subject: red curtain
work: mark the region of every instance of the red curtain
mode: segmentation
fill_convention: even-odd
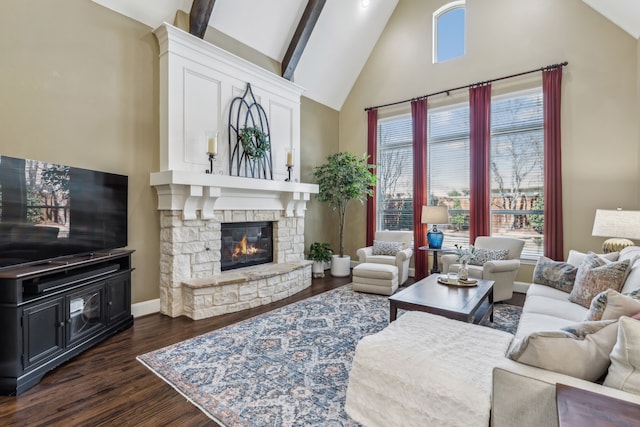
[[[490,196],[490,128],[491,106],[491,84],[486,84],[470,88],[470,211],[469,223],[470,235],[470,243],[474,242],[477,236],[490,236]]]
[[[377,109],[371,109],[367,111],[368,123],[368,129],[367,150],[369,157],[369,164],[377,165],[377,123],[378,113]],[[376,230],[376,205],[377,191],[374,191],[372,196],[367,199],[366,206],[366,246],[372,246]]]
[[[545,161],[544,208],[544,254],[552,260],[564,260],[563,239],[562,177],[561,146],[561,93],[562,67],[543,71],[544,138]]]
[[[420,280],[427,276],[428,268],[428,259],[424,252],[420,251],[418,248],[427,244],[426,237],[426,226],[421,223],[421,216],[422,206],[427,204],[427,184],[426,180],[427,174],[427,98],[411,101],[413,140],[413,188],[414,192],[413,197],[414,252],[415,280]]]

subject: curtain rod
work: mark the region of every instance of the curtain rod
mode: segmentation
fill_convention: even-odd
[[[441,94],[445,94],[449,95],[450,92],[471,87],[485,85],[493,82],[512,78],[540,71],[544,71],[567,66],[569,62],[565,61],[561,63],[549,65],[539,68],[519,73],[497,78],[457,87],[428,94],[413,98],[380,105],[372,107],[365,108],[365,111],[391,106],[422,99]]]

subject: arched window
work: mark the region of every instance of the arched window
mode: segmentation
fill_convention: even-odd
[[[433,13],[433,63],[437,63],[441,62],[464,55],[465,51],[465,0],[461,0],[448,3]]]

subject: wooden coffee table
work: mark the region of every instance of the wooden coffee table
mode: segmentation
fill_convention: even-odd
[[[472,323],[479,323],[488,315],[493,322],[493,289],[494,281],[484,280],[478,280],[477,286],[469,287],[464,287],[442,284],[437,281],[439,274],[433,274],[419,281],[407,288],[389,297],[390,305],[390,322],[396,320],[398,309],[422,311]]]

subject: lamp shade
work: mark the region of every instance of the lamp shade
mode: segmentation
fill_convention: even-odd
[[[449,222],[448,208],[445,206],[422,206],[421,223],[426,224],[448,224]]]
[[[603,244],[603,250],[605,253],[612,252],[616,252],[634,244],[630,239],[640,239],[640,211],[624,211],[620,209],[612,210],[597,209],[592,232],[592,236],[609,237]]]
[[[622,210],[611,210],[597,209],[596,211],[592,233],[593,236],[606,237],[624,238],[637,240],[640,239],[640,211]]]

